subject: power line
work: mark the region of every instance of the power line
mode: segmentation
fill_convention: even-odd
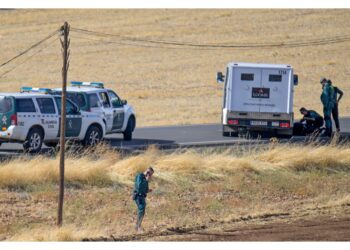
[[[38,42],[37,42],[31,46],[27,49],[23,51],[17,55],[13,57],[7,61],[1,64],[0,67],[0,68],[6,65],[16,59],[24,55],[30,51],[31,50],[37,47],[55,35],[56,35],[59,30],[55,30],[55,31],[44,38]]]
[[[44,47],[37,51],[33,54],[27,58],[23,61],[12,68],[6,71],[2,74],[0,76],[1,79],[3,77],[14,70],[25,63],[31,59],[36,55],[44,50],[53,44],[56,40],[52,40],[51,42]]]
[[[202,48],[176,47],[164,46],[160,46],[145,44],[139,44],[127,42],[117,41],[112,41],[108,40],[108,41],[86,37],[79,36],[75,34],[73,35],[71,35],[71,37],[80,39],[93,41],[100,42],[106,44],[117,44],[123,46],[141,47],[146,48],[165,49],[169,49],[180,50],[178,49],[187,50],[217,50],[220,48]]]
[[[299,47],[308,46],[323,45],[343,42],[350,41],[350,36],[338,36],[315,39],[311,39],[302,41],[294,41],[274,43],[260,43],[231,44],[227,43],[215,44],[204,44],[192,43],[176,41],[170,41],[149,39],[145,39],[125,36],[114,34],[100,32],[83,29],[76,28],[72,28],[72,31],[80,33],[87,35],[91,35],[101,37],[116,37],[120,40],[135,42],[151,43],[161,45],[166,45],[186,47],[194,47],[218,49],[233,48],[239,49],[246,48],[261,48],[284,47]],[[132,45],[135,46],[142,45],[137,44]]]

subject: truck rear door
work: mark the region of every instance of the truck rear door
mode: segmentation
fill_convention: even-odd
[[[288,104],[290,99],[289,97],[290,91],[289,81],[290,77],[290,70],[286,69],[264,69],[262,72],[262,89],[265,89],[269,93],[266,97],[261,99],[262,104],[260,108],[260,112],[281,113],[288,113],[289,108]]]
[[[261,87],[261,77],[262,69],[253,68],[245,67],[233,67],[233,74],[231,86],[229,87],[228,91],[231,95],[231,104],[230,111],[256,112],[260,112],[261,99],[255,94]]]

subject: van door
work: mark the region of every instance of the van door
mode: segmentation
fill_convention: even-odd
[[[262,88],[268,89],[269,93],[268,98],[262,99],[261,112],[280,113],[288,113],[289,108],[288,104],[290,99],[289,97],[290,91],[289,93],[290,85],[289,87],[290,72],[292,71],[285,69],[264,69],[262,73]]]
[[[113,122],[112,131],[117,131],[122,129],[124,124],[125,115],[124,108],[124,104],[123,106],[121,99],[117,96],[118,95],[111,90],[108,90],[108,94],[112,104],[113,110]]]
[[[81,133],[82,123],[82,117],[81,113],[77,111],[77,106],[76,106],[69,100],[67,100],[66,105],[66,134],[65,132],[66,137],[71,138],[79,137],[80,131]],[[60,132],[61,114],[61,97],[55,97],[57,109],[59,110],[59,128],[57,136],[58,137],[60,136]]]
[[[45,140],[49,140],[56,139],[57,135],[57,131],[59,130],[59,122],[58,113],[55,108],[54,101],[52,98],[48,97],[39,97],[41,98],[36,98],[37,103],[40,113],[40,122],[44,128],[45,132]]]
[[[256,112],[260,112],[261,98],[257,95],[257,91],[261,88],[261,74],[262,70],[261,69],[245,67],[233,67],[233,74],[231,86],[231,89],[228,89],[228,91],[231,95],[231,105],[229,106],[231,111]]]
[[[113,128],[113,107],[112,105],[109,97],[107,91],[103,90],[105,91],[99,92],[98,93],[98,97],[100,101],[99,101],[101,106],[102,114],[105,119],[106,123],[106,130],[107,132],[111,132]]]

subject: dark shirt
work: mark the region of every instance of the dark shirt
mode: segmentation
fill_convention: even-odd
[[[149,190],[148,183],[148,182],[144,174],[143,173],[139,173],[135,178],[135,183],[134,192],[138,194],[146,196]]]
[[[306,121],[308,125],[313,125],[318,124],[318,123],[323,121],[323,117],[315,111],[313,110],[309,110],[306,115],[304,115],[303,119],[301,119]]]
[[[343,95],[343,91],[341,91],[338,87],[334,86],[333,89],[334,87],[334,98],[333,98],[335,103],[337,103],[337,95],[340,94],[338,95]]]

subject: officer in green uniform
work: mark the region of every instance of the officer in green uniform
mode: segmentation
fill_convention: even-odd
[[[320,131],[320,128],[324,125],[324,121],[323,117],[313,110],[307,110],[307,109],[303,107],[299,110],[303,116],[303,117],[300,121],[300,122],[295,123],[293,129],[293,134],[298,135],[306,135],[311,134],[317,131]]]
[[[137,221],[136,226],[136,230],[139,231],[141,230],[141,224],[145,213],[146,205],[146,199],[147,193],[151,192],[153,190],[149,189],[148,183],[154,172],[153,168],[149,167],[144,173],[139,173],[135,178],[135,185],[133,193],[133,198],[137,206],[138,210]]]
[[[330,137],[332,134],[332,125],[331,116],[332,110],[334,106],[334,89],[332,85],[328,83],[326,78],[322,78],[320,82],[322,84],[322,88],[321,101],[323,105],[323,109],[325,124],[326,130],[325,135]]]
[[[343,96],[343,91],[339,88],[333,85],[331,80],[327,80],[328,84],[332,85],[334,89],[334,95],[333,99],[334,105],[332,111],[332,116],[336,126],[337,132],[341,132],[340,131],[339,114],[338,105],[340,101]],[[338,96],[339,94],[339,98]]]

